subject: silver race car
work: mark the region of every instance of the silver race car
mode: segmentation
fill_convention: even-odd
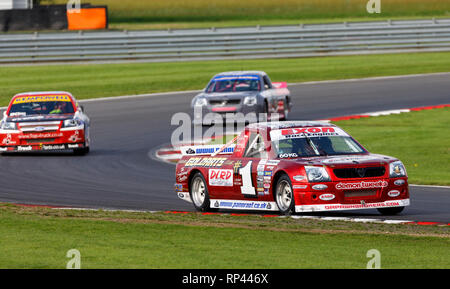
[[[243,122],[250,123],[258,121],[264,121],[272,119],[276,117],[281,120],[287,120],[291,105],[290,93],[285,82],[278,82],[272,83],[270,79],[266,73],[261,71],[235,71],[231,72],[226,72],[215,75],[204,90],[193,98],[191,105],[194,115],[194,124],[199,125],[207,125],[215,123],[232,122]]]

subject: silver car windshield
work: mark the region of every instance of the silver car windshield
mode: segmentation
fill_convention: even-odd
[[[261,85],[259,79],[253,78],[225,78],[223,79],[216,79],[210,82],[206,90],[207,93],[236,92],[249,91],[261,91]]]

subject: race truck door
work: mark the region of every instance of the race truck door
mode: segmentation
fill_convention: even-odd
[[[263,173],[258,168],[261,159],[267,159],[268,155],[265,146],[263,137],[259,133],[247,131],[248,136],[248,140],[242,155],[232,159],[233,163],[234,184],[234,195],[232,199],[242,200],[247,199],[258,199],[264,195]]]

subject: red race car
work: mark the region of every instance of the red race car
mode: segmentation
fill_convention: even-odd
[[[27,93],[19,94],[13,97],[7,109],[4,113],[0,126],[0,152],[52,151],[53,150],[73,150],[75,154],[85,154],[89,152],[89,129],[90,121],[83,111],[83,107],[79,105],[71,94],[66,92],[38,92],[36,93]]]
[[[192,203],[198,211],[225,209],[276,211],[286,214],[305,212],[333,211],[363,209],[376,209],[383,214],[397,214],[410,204],[407,173],[403,164],[396,158],[370,153],[341,128],[327,122],[297,122],[256,123],[249,125],[239,136],[224,146],[215,149],[208,145],[205,149],[197,147],[182,147],[183,156],[177,164],[175,189],[179,198]],[[200,155],[209,151],[210,155]]]

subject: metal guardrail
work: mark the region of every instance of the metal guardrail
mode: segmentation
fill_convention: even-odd
[[[450,19],[432,19],[430,20],[415,20],[385,21],[276,26],[170,30],[91,32],[78,32],[19,34],[0,34],[0,63],[31,63],[81,61],[175,61],[221,59],[296,57],[335,55],[419,51],[450,51]]]

